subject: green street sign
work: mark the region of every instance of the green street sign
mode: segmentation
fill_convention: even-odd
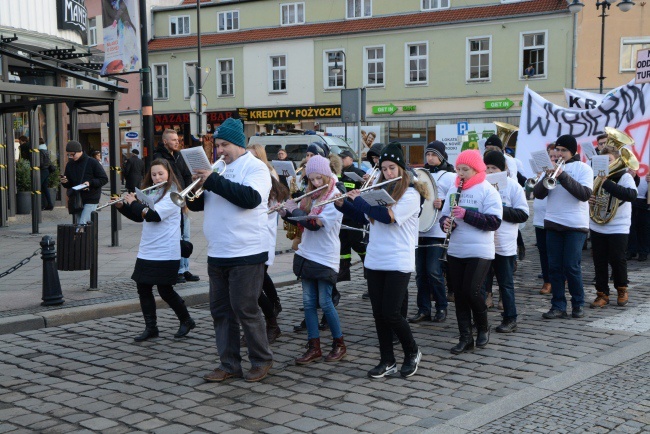
[[[511,108],[514,104],[513,101],[512,101],[507,98],[506,98],[502,100],[492,100],[486,101],[484,102],[486,111],[487,110],[491,110],[498,109],[507,110]]]
[[[392,104],[377,106],[373,106],[372,109],[373,114],[387,114],[391,115],[395,113],[398,109],[396,106],[391,103]]]

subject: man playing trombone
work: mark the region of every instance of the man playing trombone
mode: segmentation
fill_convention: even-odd
[[[219,382],[229,378],[242,376],[239,326],[243,331],[247,342],[251,369],[244,376],[247,382],[261,381],[268,373],[273,361],[266,334],[266,325],[257,301],[261,293],[264,274],[264,264],[268,259],[269,243],[267,224],[267,206],[271,185],[271,178],[267,166],[245,149],[246,143],[242,121],[230,117],[215,131],[214,140],[218,155],[223,157],[227,166],[222,175],[208,170],[199,170],[196,175],[201,179],[204,193],[195,200],[187,202],[191,211],[204,210],[204,234],[208,243],[208,273],[210,281],[210,310],[213,319],[220,365],[203,378],[210,382]]]
[[[552,297],[551,309],[542,316],[547,319],[567,318],[565,290],[565,278],[571,295],[572,318],[580,318],[584,316],[584,291],[581,268],[582,247],[589,231],[589,208],[588,201],[592,194],[593,184],[593,171],[590,166],[580,161],[580,156],[577,152],[577,141],[573,136],[563,135],[557,139],[555,148],[565,163],[548,171],[542,182],[537,182],[534,188],[534,195],[536,199],[548,198],[544,226],[546,233],[546,241]]]

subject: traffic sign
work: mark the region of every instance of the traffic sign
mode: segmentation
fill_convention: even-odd
[[[204,94],[200,94],[201,102],[201,113],[203,113],[207,110],[208,104],[207,98],[206,98]],[[190,97],[190,108],[192,112],[196,113],[197,111],[196,103],[197,97],[196,99],[196,94],[195,94]]]
[[[193,64],[190,64],[185,66],[188,78],[194,84],[196,80],[196,70],[197,66]],[[211,67],[201,67],[200,71],[200,75],[201,87],[203,87],[206,81],[211,70]]]
[[[395,105],[391,103],[392,104],[377,106],[373,106],[372,108],[373,114],[387,114],[391,115],[395,113],[398,109]]]
[[[512,101],[507,98],[506,98],[502,100],[489,100],[484,102],[485,106],[485,109],[489,110],[498,109],[507,110],[511,108],[514,104],[513,101]]]

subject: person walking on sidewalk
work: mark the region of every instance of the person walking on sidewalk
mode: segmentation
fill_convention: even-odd
[[[143,179],[145,174],[145,166],[143,160],[139,158],[139,151],[136,149],[132,149],[130,157],[125,161],[123,172],[125,179],[125,186],[128,192],[135,192],[136,187],[140,188]]]
[[[266,377],[273,364],[273,356],[268,343],[265,322],[258,304],[264,277],[264,264],[268,259],[269,250],[267,205],[271,187],[271,176],[267,166],[245,149],[246,140],[241,119],[228,118],[214,133],[214,141],[219,156],[223,156],[227,166],[223,174],[207,170],[197,171],[197,177],[201,179],[204,192],[199,198],[188,203],[192,211],[205,211],[204,232],[208,246],[208,273],[210,281],[210,309],[213,320],[220,363],[218,367],[203,377],[207,382],[218,382],[242,375],[240,347],[240,324],[246,338],[251,368],[245,375],[245,380],[251,382],[259,381]]]
[[[366,374],[372,378],[379,378],[396,373],[397,369],[393,346],[393,333],[398,337],[404,353],[404,362],[400,369],[401,376],[406,378],[416,374],[422,354],[414,338],[409,324],[402,314],[402,309],[407,293],[411,273],[415,270],[415,250],[418,234],[418,217],[420,209],[420,198],[428,195],[425,187],[422,183],[413,180],[407,170],[400,143],[392,142],[381,151],[380,164],[381,173],[378,183],[400,177],[402,178],[384,187],[395,203],[389,207],[376,205],[372,206],[360,196],[359,190],[354,190],[348,193],[352,201],[341,199],[336,202],[336,208],[359,223],[370,224],[366,261],[367,282],[380,349],[380,363]]]
[[[590,166],[580,161],[580,156],[577,152],[577,141],[572,135],[561,135],[556,142],[556,150],[565,163],[564,168],[553,167],[548,173],[557,171],[555,188],[548,189],[543,182],[538,182],[534,188],[534,196],[538,199],[548,198],[544,226],[546,230],[546,241],[552,297],[550,310],[542,315],[545,319],[567,318],[567,302],[565,294],[565,279],[571,296],[572,318],[584,318],[584,291],[581,266],[582,248],[589,230],[589,208],[588,201],[592,194],[593,182],[593,171]]]
[[[495,254],[494,232],[500,227],[503,213],[501,198],[498,191],[486,180],[486,166],[479,152],[475,150],[465,150],[459,155],[456,161],[457,178],[453,187],[450,189],[441,212],[440,224],[445,233],[451,233],[449,240],[447,276],[450,288],[455,295],[456,314],[460,336],[459,343],[450,350],[453,354],[459,354],[474,348],[474,341],[471,322],[473,316],[477,329],[476,347],[483,348],[488,344],[490,331],[488,320],[488,309],[481,289]]]
[[[141,308],[145,322],[145,330],[133,340],[140,342],[159,336],[156,313],[156,304],[152,287],[156,285],[160,296],[174,311],[180,322],[180,326],[174,337],[178,338],[186,336],[195,326],[182,298],[177,294],[173,287],[176,282],[176,273],[181,255],[179,242],[181,235],[180,225],[181,213],[178,208],[170,199],[170,192],[180,191],[180,185],[167,161],[162,159],[153,160],[151,168],[145,179],[145,186],[149,187],[166,181],[164,185],[154,190],[152,198],[155,204],[155,210],[136,200],[135,194],[129,192],[125,197],[125,201],[116,203],[115,206],[122,215],[136,222],[143,222],[142,235],[135,267],[131,278],[136,281]]]
[[[153,159],[157,159],[161,158],[167,160],[172,168],[183,190],[192,183],[192,175],[186,165],[184,160],[180,154],[181,146],[177,132],[172,129],[167,129],[163,132],[162,141],[155,150],[153,155]],[[189,269],[190,265],[189,258],[181,258],[177,279],[177,283],[194,282],[200,280],[200,277],[191,273]],[[190,241],[191,225],[191,221],[188,214],[183,214],[183,228],[182,239],[186,241]]]
[[[50,155],[46,144],[41,137],[39,146],[40,158],[41,181],[42,203],[42,210],[53,210],[54,206],[49,190],[49,177],[52,173],[54,168],[55,168],[51,161]]]
[[[315,202],[325,201],[339,194],[336,175],[332,173],[329,160],[318,155],[310,158],[306,166],[307,193],[327,184],[325,189],[302,200],[299,206],[292,200],[286,202],[286,209],[279,211],[283,218],[308,216],[313,218],[300,221],[305,230],[300,244],[294,256],[293,272],[302,280],[304,312],[308,335],[307,352],[294,360],[297,365],[305,365],[322,358],[318,321],[317,307],[320,306],[326,318],[333,338],[332,349],[325,359],[327,363],[341,360],[346,353],[346,347],[344,342],[338,313],[332,301],[332,289],[337,280],[339,269],[339,260],[340,244],[339,233],[343,216],[335,209],[334,202],[321,206],[314,206]],[[293,225],[296,221],[289,220]]]

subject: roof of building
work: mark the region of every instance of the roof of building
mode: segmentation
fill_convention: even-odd
[[[560,0],[536,0],[522,2],[424,12],[359,19],[288,26],[278,26],[220,33],[201,33],[201,46],[214,46],[240,44],[251,42],[298,39],[384,31],[410,29],[465,22],[474,22],[486,20],[506,19],[557,13],[569,13],[567,2]],[[197,37],[196,34],[187,36],[157,37],[149,42],[149,52],[196,47]],[[196,0],[184,0],[184,3],[188,2]]]

